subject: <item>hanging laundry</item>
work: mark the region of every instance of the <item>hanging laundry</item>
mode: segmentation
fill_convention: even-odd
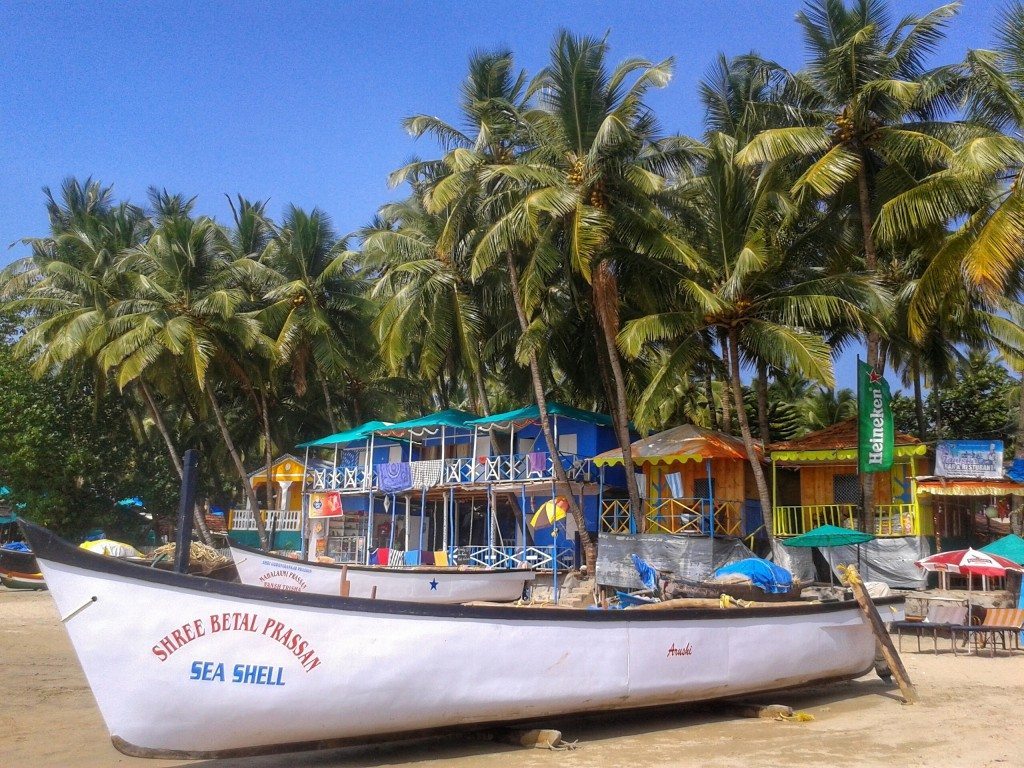
[[[344,515],[341,498],[341,493],[336,492],[319,492],[310,494],[309,509],[309,518],[318,518],[339,516]]]
[[[397,567],[405,564],[405,553],[403,550],[391,549],[389,555],[387,564],[392,567]]]
[[[391,493],[408,489],[412,487],[411,469],[409,464],[404,462],[379,464],[376,466],[378,487],[382,492]]]
[[[531,475],[536,474],[542,476],[546,474],[547,466],[548,454],[543,452],[532,452],[527,455],[528,466],[528,470]]]
[[[374,564],[380,566],[385,566],[389,564],[390,550],[385,547],[380,547],[375,550],[374,557]]]
[[[443,462],[440,460],[424,460],[410,463],[411,475],[411,485],[415,488],[430,488],[440,485],[442,480]]]
[[[668,486],[672,498],[678,499],[684,497],[683,488],[683,482],[681,473],[675,472],[665,476],[665,480]]]
[[[434,552],[427,550],[420,550],[419,555],[419,565],[430,566],[435,565]]]
[[[447,567],[449,564],[447,551],[441,550],[433,552],[434,562],[434,566]]]
[[[404,565],[409,566],[416,566],[420,565],[421,555],[420,551],[415,550],[405,552]]]

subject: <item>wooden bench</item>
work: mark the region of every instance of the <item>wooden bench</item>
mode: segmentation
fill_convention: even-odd
[[[937,641],[940,630],[951,631],[953,627],[961,626],[965,622],[967,614],[967,606],[932,603],[928,609],[928,613],[922,621],[901,621],[892,623],[891,628],[897,634],[900,650],[902,650],[902,637],[904,632],[917,635],[918,651],[921,652],[921,639],[922,635],[930,634],[933,638],[934,652],[938,653]]]
[[[977,625],[961,625],[952,627],[951,630],[954,641],[957,635],[964,635],[965,645],[973,640],[975,653],[991,641],[991,656],[995,655],[997,641],[1001,641],[1005,650],[1020,649],[1020,634],[1024,625],[1024,609],[1006,608],[988,608],[981,623]],[[1011,642],[1006,642],[1009,635]],[[955,641],[953,649],[956,654]]]

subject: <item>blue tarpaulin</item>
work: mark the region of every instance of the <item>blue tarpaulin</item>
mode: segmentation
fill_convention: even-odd
[[[739,574],[748,577],[753,585],[758,587],[767,593],[774,594],[783,593],[791,590],[793,581],[792,575],[788,570],[768,561],[758,558],[747,558],[724,566],[716,570],[714,574],[715,578],[733,574]]]
[[[631,555],[633,564],[636,569],[641,581],[646,588],[653,591],[657,591],[657,581],[658,579],[656,570],[635,553]]]
[[[8,542],[10,543],[4,544],[2,548],[12,551],[25,552],[31,552],[31,549],[27,545],[22,542]]]

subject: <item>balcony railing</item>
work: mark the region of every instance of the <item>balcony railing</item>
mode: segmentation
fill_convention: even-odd
[[[301,512],[297,510],[261,510],[260,514],[268,530],[273,529],[279,531],[299,531],[301,524]],[[227,530],[256,531],[255,519],[250,509],[245,509],[233,509],[229,511]]]
[[[555,552],[554,546],[530,546],[526,547],[504,546],[472,546],[456,548],[459,554],[458,564],[495,569],[510,569],[527,567],[544,570],[551,569]],[[572,548],[559,546],[557,554],[558,570],[575,568],[575,553]]]
[[[701,498],[676,498],[656,500],[643,500],[648,533],[708,535],[711,529],[710,517],[711,501]],[[714,535],[741,536],[743,531],[742,503],[738,501],[715,499],[714,504]],[[608,499],[603,501],[601,513],[601,531],[610,533],[625,534],[631,533],[629,501],[621,499]]]
[[[548,452],[508,455],[409,462],[413,479],[424,477],[432,478],[429,487],[496,483],[514,483],[550,480],[555,476],[552,456]],[[311,481],[307,486],[307,491],[369,491],[371,481],[375,490],[377,486],[375,472],[371,469],[368,476],[365,466],[314,469],[311,473]],[[592,459],[563,453],[560,458],[569,480],[573,482],[591,482],[596,476]]]
[[[829,525],[859,530],[859,506],[851,504],[823,504],[819,505],[778,506],[773,509],[773,530],[776,537],[784,538],[799,535],[821,525]],[[910,503],[895,503],[891,504],[876,504],[875,511],[874,535],[885,538],[890,537],[915,536],[920,534],[920,522],[917,505]]]

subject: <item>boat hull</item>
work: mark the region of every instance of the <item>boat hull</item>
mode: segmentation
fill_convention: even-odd
[[[521,598],[526,583],[535,578],[532,570],[498,570],[425,567],[395,568],[348,566],[344,570],[349,581],[349,597],[368,598],[375,594],[377,599],[407,601],[437,604],[451,604],[477,601],[510,602]],[[231,545],[230,550],[241,582],[248,585],[280,590],[328,595],[341,595],[342,566],[302,562],[272,555],[249,548]]]
[[[21,573],[10,571],[0,571],[0,584],[8,589],[25,590],[45,590],[47,587],[41,573]]]
[[[39,568],[33,553],[14,550],[10,550],[0,547],[0,573],[39,574]]]
[[[708,700],[858,676],[871,668],[875,647],[874,636],[854,603],[802,604],[772,608],[615,611],[437,605],[334,597],[261,589],[145,569],[69,548],[44,530],[26,526],[50,589],[115,745],[128,754],[185,758],[254,754],[578,712],[595,712]]]

